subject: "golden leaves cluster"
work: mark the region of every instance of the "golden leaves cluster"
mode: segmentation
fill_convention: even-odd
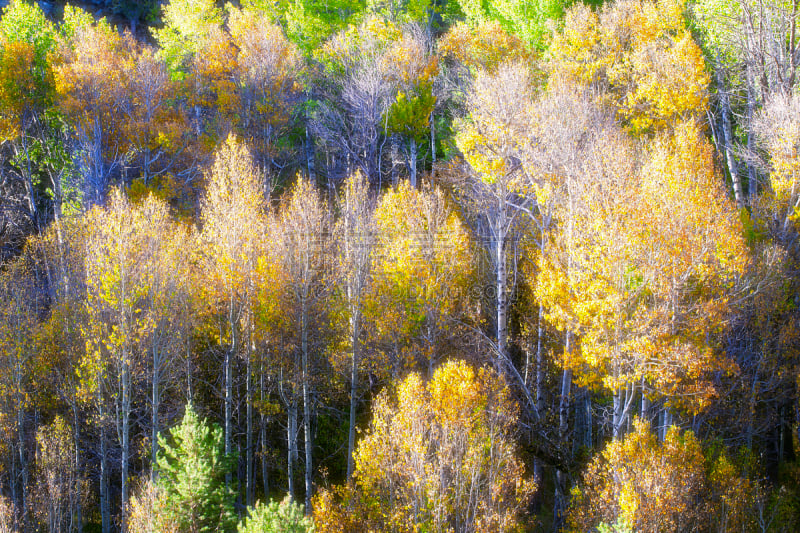
[[[526,477],[511,437],[518,412],[503,380],[487,368],[476,369],[463,362],[450,361],[438,369],[427,384],[416,374],[411,374],[398,386],[395,394],[384,393],[376,401],[369,430],[359,443],[356,455],[356,500],[363,506],[360,521],[368,527],[396,531],[511,531],[519,525],[519,520],[535,488]],[[321,514],[332,508],[329,497],[327,504],[315,509],[315,521],[318,526],[329,522]],[[326,502],[324,493],[318,501]]]

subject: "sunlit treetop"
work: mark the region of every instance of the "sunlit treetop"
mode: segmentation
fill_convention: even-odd
[[[473,26],[462,23],[455,24],[440,40],[438,48],[440,57],[454,60],[474,72],[481,69],[494,72],[501,64],[518,60],[523,61],[529,61],[533,58],[522,41],[517,37],[509,33],[496,21],[486,21]]]
[[[694,117],[704,117],[707,109],[709,77],[702,52],[693,39],[684,15],[685,5],[684,0],[666,0],[648,1],[621,0],[595,11],[580,3],[567,11],[563,30],[556,33],[549,54],[551,72],[556,76],[564,76],[580,84],[592,86],[600,90],[606,103],[617,110],[619,117],[625,121],[630,131],[637,134],[648,133],[671,127],[678,122]]]
[[[223,11],[217,7],[215,0],[171,0],[163,9],[164,28],[152,30],[153,36],[161,48],[164,57],[174,77],[183,77],[188,68],[190,59],[197,51],[212,35],[215,30],[219,30],[223,22]]]
[[[3,10],[0,20],[0,140],[17,138],[22,132],[26,113],[35,109],[45,109],[51,101],[53,88],[53,79],[49,56],[55,50],[57,39],[55,27],[46,17],[39,7],[19,0],[14,0]]]
[[[303,52],[307,56],[311,56],[313,52],[319,48],[321,44],[332,35],[350,25],[357,25],[364,12],[364,0],[295,0],[290,2],[284,14],[287,35]]]

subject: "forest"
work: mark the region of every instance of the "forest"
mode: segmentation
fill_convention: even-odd
[[[0,11],[0,532],[452,532],[788,532],[800,530],[800,90],[799,0],[318,0],[118,0],[75,3],[9,0]]]

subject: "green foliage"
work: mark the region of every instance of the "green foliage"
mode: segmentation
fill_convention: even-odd
[[[255,533],[270,532],[279,533],[314,533],[313,519],[305,516],[303,505],[297,504],[287,495],[280,503],[273,501],[266,505],[260,502],[254,507],[249,510],[249,516],[242,519],[237,528],[237,533]]]
[[[174,78],[180,79],[185,76],[189,67],[189,60],[211,35],[214,30],[219,30],[223,22],[223,11],[217,7],[215,0],[173,0],[164,6],[162,18],[164,23],[164,28],[152,31],[154,38],[161,47],[163,56]]]
[[[520,38],[529,47],[535,49],[544,49],[547,43],[548,27],[549,21],[562,19],[565,10],[571,2],[562,0],[458,0],[458,4],[465,15],[467,22],[470,26],[476,26],[491,21],[497,21],[505,31]]]
[[[64,8],[63,20],[59,27],[60,34],[67,42],[71,42],[75,38],[79,32],[91,27],[95,22],[94,17],[89,13],[78,7],[67,5]]]
[[[406,92],[400,91],[388,112],[388,121],[390,131],[406,135],[420,141],[425,137],[429,127],[430,114],[436,104],[436,98],[432,93],[431,87],[426,84],[413,91]]]
[[[3,11],[0,20],[0,139],[12,139],[23,133],[20,128],[26,114],[33,110],[44,109],[50,103],[53,93],[53,77],[48,56],[54,51],[56,44],[56,33],[54,25],[47,19],[39,7],[20,0],[13,0]]]
[[[598,533],[632,533],[632,530],[629,525],[623,517],[619,517],[616,523],[610,524],[604,522],[600,524],[597,528]]]
[[[189,403],[181,424],[171,430],[171,441],[159,435],[160,450],[157,461],[158,476],[157,484],[164,497],[162,512],[167,519],[178,526],[179,531],[206,532],[235,530],[234,493],[225,483],[225,476],[233,470],[234,457],[224,455],[222,443],[222,429],[216,425],[209,426],[205,420],[201,420]]]
[[[294,0],[286,9],[285,16],[287,35],[308,57],[329,37],[349,24],[356,25],[363,14],[365,6],[364,0]]]
[[[55,27],[37,4],[27,2],[23,0],[12,0],[8,6],[3,10],[0,20],[0,36],[9,41],[19,41],[32,44],[35,50],[35,62],[37,70],[42,77],[47,67],[47,55],[54,50],[56,42],[56,32]]]

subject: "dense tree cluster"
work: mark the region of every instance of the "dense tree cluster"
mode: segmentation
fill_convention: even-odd
[[[795,91],[798,63],[797,4],[767,0],[613,0],[601,3],[513,0],[368,0],[104,2],[117,18],[104,19],[71,5],[47,9],[25,0],[10,0],[0,19],[0,531],[348,531],[793,531],[800,527],[800,291],[800,97]]]

